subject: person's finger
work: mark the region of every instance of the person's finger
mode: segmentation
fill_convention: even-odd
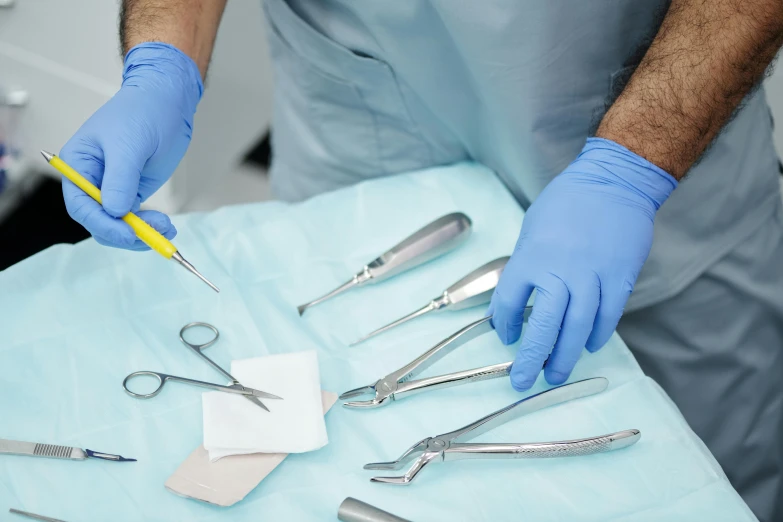
[[[599,305],[600,291],[600,283],[596,275],[595,280],[587,281],[580,285],[569,287],[569,299],[562,325],[557,340],[544,370],[546,381],[551,384],[558,385],[564,383],[569,377],[581,354],[593,327]]]
[[[569,300],[569,293],[564,281],[554,276],[549,276],[544,280],[536,283],[536,295],[526,331],[511,369],[510,375],[512,386],[518,391],[524,391],[533,386],[557,338]]]
[[[176,236],[177,230],[166,215],[156,211],[147,210],[136,212],[136,215],[152,226],[167,239],[171,240]],[[147,251],[151,248],[138,238],[136,238],[135,242],[131,245],[123,248],[134,251]],[[107,246],[116,246],[113,243],[106,241],[99,237],[95,237],[96,241],[100,244]]]
[[[148,246],[141,241],[137,239],[135,242],[128,246],[124,246],[120,247],[115,243],[104,239],[99,236],[93,235],[93,239],[100,245],[112,247],[117,248],[122,248],[123,250],[136,251],[140,251],[151,250]]]
[[[633,283],[629,282],[628,279],[623,279],[620,284],[613,285],[602,280],[600,302],[592,332],[589,337],[585,346],[588,351],[593,352],[598,350],[606,344],[616,328],[623,313],[624,308],[633,288]]]
[[[534,288],[533,284],[525,275],[525,267],[512,256],[503,272],[494,292],[490,305],[490,309],[493,318],[492,323],[500,340],[506,345],[515,343],[520,336],[524,319],[525,307]]]
[[[178,232],[168,216],[158,211],[150,210],[143,210],[135,213],[136,215],[153,227],[167,239],[171,239],[175,237]]]
[[[131,211],[138,197],[141,172],[149,155],[137,153],[129,154],[122,146],[109,146],[105,152],[105,169],[101,186],[102,205],[108,214],[114,217],[122,217]]]
[[[99,237],[107,243],[114,247],[127,248],[135,242],[135,235],[132,230],[127,224],[108,215],[98,203],[67,179],[63,178],[62,186],[63,196],[67,212],[74,220],[82,225],[95,237]],[[103,165],[99,158],[93,155],[91,146],[81,150],[81,147],[63,147],[61,158],[94,185],[99,186],[103,173]]]

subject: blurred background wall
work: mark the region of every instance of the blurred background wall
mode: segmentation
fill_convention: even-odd
[[[0,111],[0,270],[55,242],[76,241],[86,236],[84,231],[68,219],[60,198],[55,173],[44,164],[37,151],[43,148],[57,152],[79,126],[118,89],[122,70],[117,39],[119,0],[0,0],[0,98],[6,102]],[[228,204],[269,199],[265,170],[246,158],[263,158],[264,140],[270,124],[272,81],[260,0],[229,0],[218,36],[207,81],[207,90],[196,115],[193,142],[171,181],[146,204],[169,213],[209,210]],[[777,123],[776,139],[778,150],[783,152],[783,66],[766,81],[768,99]]]

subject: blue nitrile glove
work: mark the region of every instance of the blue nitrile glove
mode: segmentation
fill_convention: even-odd
[[[511,386],[520,391],[530,389],[546,360],[545,377],[550,384],[560,384],[566,381],[585,347],[593,353],[607,342],[617,325],[641,268],[649,253],[653,237],[653,223],[656,212],[677,185],[677,181],[664,171],[615,142],[599,138],[590,138],[577,158],[543,190],[526,214],[515,250],[503,273],[492,299],[489,313],[493,315],[493,324],[502,342],[509,345],[519,339],[523,322],[524,309],[532,292],[537,291],[526,331],[511,370]]]
[[[62,149],[60,155],[63,160],[102,190],[102,206],[67,180],[63,178],[63,195],[69,215],[85,227],[100,244],[135,250],[144,250],[148,248],[120,218],[131,211],[137,211],[141,202],[147,199],[168,180],[186,151],[191,138],[193,118],[203,89],[200,73],[195,63],[186,55],[171,45],[160,43],[143,43],[130,50],[126,56],[121,89],[88,119]],[[157,211],[142,211],[137,214],[170,240],[177,233],[168,216]]]

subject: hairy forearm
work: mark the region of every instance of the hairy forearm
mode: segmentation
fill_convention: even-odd
[[[124,54],[137,44],[150,41],[167,43],[176,47],[193,59],[199,68],[203,79],[206,74],[220,20],[227,0],[123,0],[122,4],[120,26],[120,37],[122,48]]]
[[[650,161],[680,180],[720,131],[745,95],[758,83],[783,42],[783,3],[779,0],[672,0],[669,10],[656,37],[624,90],[603,118],[597,132],[597,136],[613,140]]]

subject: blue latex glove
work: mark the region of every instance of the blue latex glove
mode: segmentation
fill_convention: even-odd
[[[141,204],[169,179],[188,147],[191,137],[193,117],[203,89],[200,73],[195,63],[175,47],[160,43],[143,43],[130,50],[125,59],[122,87],[113,97],[89,118],[61,150],[62,159],[101,189],[103,204],[99,204],[67,180],[63,178],[63,195],[69,215],[87,229],[100,244],[135,250],[147,250],[147,246],[137,239],[132,229],[119,218],[131,211],[136,212]],[[166,215],[155,211],[142,211],[137,214],[166,237],[173,238],[177,231]]]
[[[654,216],[678,183],[674,178],[648,161],[610,140],[591,137],[577,158],[545,188],[526,213],[516,248],[501,277],[490,306],[494,327],[502,342],[508,345],[517,341],[522,329],[524,309],[532,292],[537,291],[525,334],[511,369],[511,384],[521,392],[532,387],[546,360],[545,377],[550,384],[561,384],[567,379],[585,347],[593,353],[606,343],[617,326],[625,305],[652,245]]]

